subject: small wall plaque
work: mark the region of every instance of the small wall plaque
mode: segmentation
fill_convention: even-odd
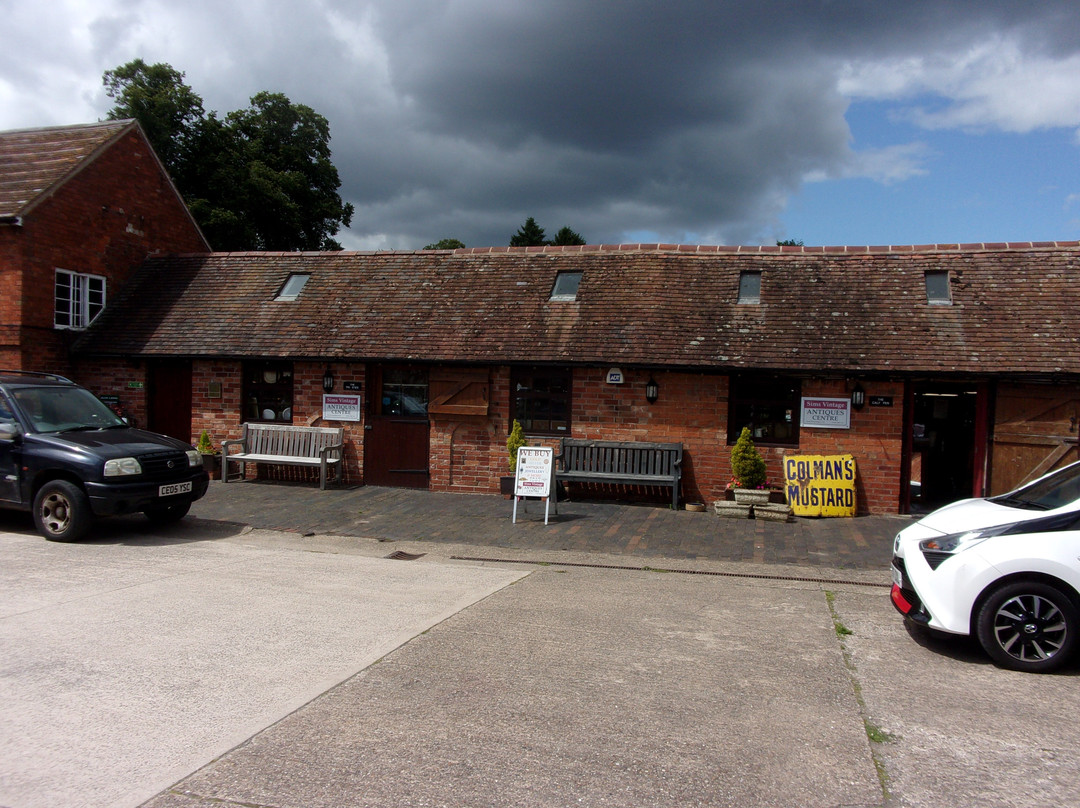
[[[869,396],[869,405],[873,407],[893,407],[893,396]]]
[[[343,381],[343,390],[347,392],[362,392],[362,383],[355,381]]]

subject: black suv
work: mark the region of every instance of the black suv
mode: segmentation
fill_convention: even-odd
[[[198,453],[188,444],[170,437],[131,427],[92,393],[61,376],[21,371],[0,370],[0,508],[31,510],[37,530],[48,540],[70,542],[83,537],[96,517],[141,512],[155,523],[171,523],[185,516],[193,502],[205,494],[209,479]]]

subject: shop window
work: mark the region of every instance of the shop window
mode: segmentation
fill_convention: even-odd
[[[54,324],[56,328],[67,329],[82,329],[87,327],[105,307],[106,279],[102,276],[78,273],[56,268],[54,288]]]
[[[243,383],[244,420],[251,421],[286,423],[292,423],[293,389],[293,367],[291,362],[275,361],[245,361],[243,368]]]
[[[553,368],[515,368],[511,375],[511,410],[514,419],[520,422],[525,432],[531,434],[545,434],[566,435],[570,433],[571,391],[571,373],[569,369]]]
[[[385,416],[398,416],[425,417],[427,413],[429,394],[427,370],[423,368],[384,368],[382,376],[382,387],[379,414]]]
[[[728,443],[735,443],[744,427],[749,427],[754,441],[767,444],[797,446],[801,385],[798,379],[746,375],[732,377],[729,405]]]

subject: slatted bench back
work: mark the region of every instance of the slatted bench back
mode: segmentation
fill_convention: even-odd
[[[563,439],[562,448],[563,469],[567,471],[645,477],[659,477],[676,478],[681,475],[679,467],[683,450],[681,444],[660,444],[633,442],[589,441],[574,439]]]
[[[340,444],[343,436],[343,429],[331,427],[300,427],[285,425],[253,424],[245,424],[246,430],[246,451],[251,454],[274,455],[288,457],[319,458],[322,449]]]

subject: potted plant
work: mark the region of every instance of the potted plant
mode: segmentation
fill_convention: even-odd
[[[734,476],[735,501],[741,503],[767,503],[769,499],[769,491],[766,486],[767,473],[765,461],[754,444],[749,427],[744,427],[738,439],[731,450],[731,465]]]
[[[210,439],[208,432],[203,430],[196,445],[196,449],[202,457],[203,465],[204,469],[209,473],[212,479],[220,479],[220,465],[221,459],[219,450],[215,448]]]
[[[508,460],[510,475],[500,477],[500,489],[501,493],[508,496],[514,494],[515,477],[518,449],[527,443],[521,424],[515,419],[509,436],[506,443],[508,454]]]

